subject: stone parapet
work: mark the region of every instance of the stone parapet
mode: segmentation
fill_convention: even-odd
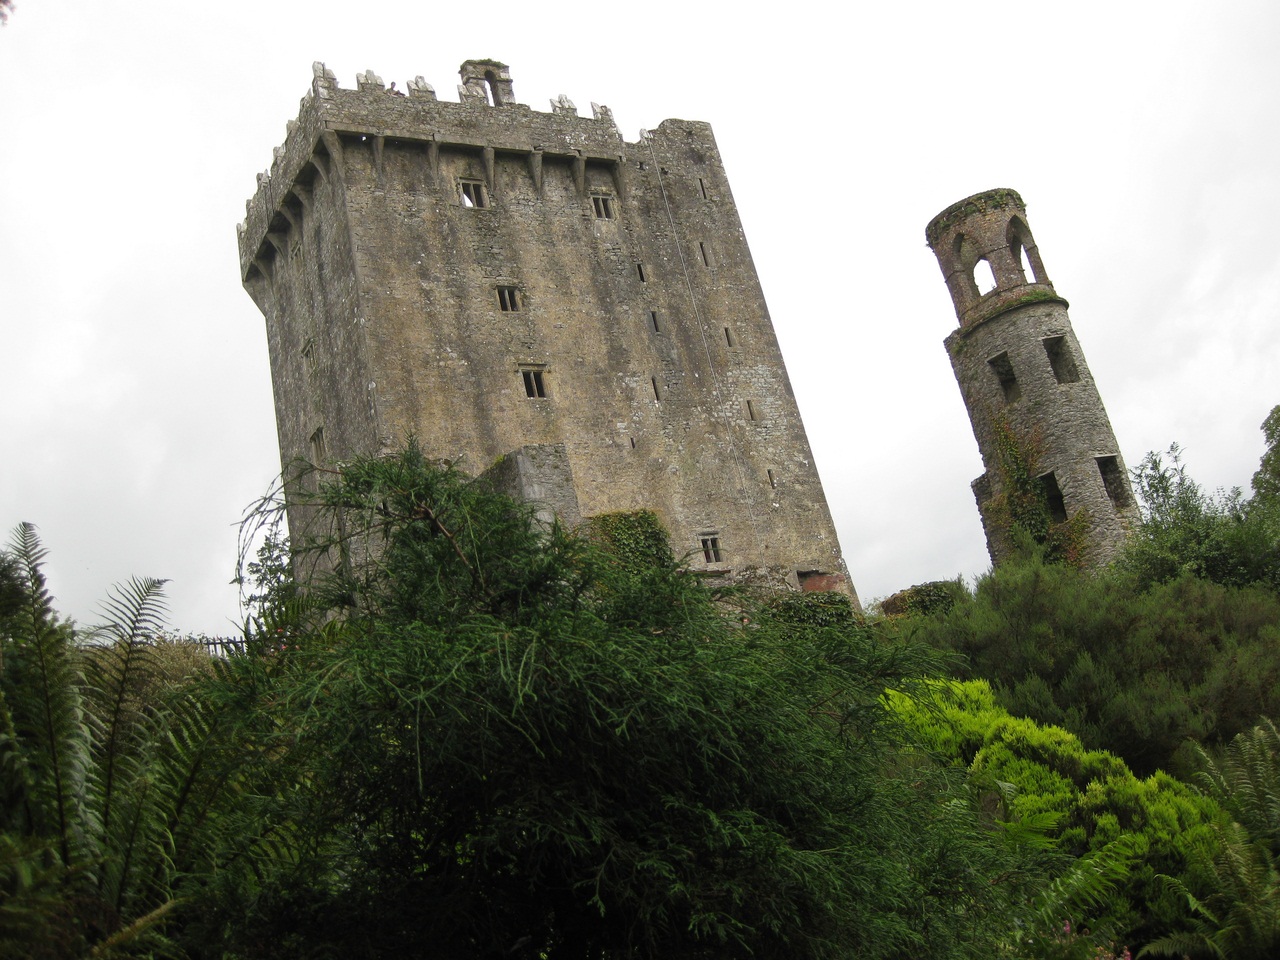
[[[589,161],[618,163],[627,149],[608,108],[593,103],[593,118],[580,117],[566,96],[552,102],[553,112],[543,113],[507,98],[514,96],[505,66],[494,61],[469,61],[463,65],[464,84],[459,86],[461,99],[458,103],[436,100],[435,89],[420,76],[409,82],[407,94],[383,85],[382,78],[370,71],[357,75],[356,89],[341,89],[332,71],[319,61],[313,64],[312,91],[301,100],[298,118],[288,124],[284,143],[274,149],[271,167],[257,176],[257,192],[246,204],[246,219],[237,227],[242,278],[248,277],[269,244],[302,173],[312,165],[324,176],[333,162],[340,172],[343,137],[370,138],[450,146]],[[484,93],[485,78],[476,76],[476,66],[498,66],[506,79],[498,78],[498,105],[491,105]]]

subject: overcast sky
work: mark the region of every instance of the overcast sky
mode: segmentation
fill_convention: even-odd
[[[749,5],[741,3],[474,4],[237,0],[209,3],[21,0],[0,41],[0,525],[35,522],[51,555],[46,571],[61,611],[92,623],[108,586],[136,574],[168,578],[172,624],[181,630],[229,633],[240,616],[233,576],[237,518],[279,471],[263,319],[239,284],[235,226],[322,59],[346,88],[367,68],[400,85],[419,73],[452,100],[462,60],[487,57],[510,63],[518,100],[540,110],[564,92],[588,115],[591,100],[611,106],[628,141],[670,116],[711,122],[726,166],[856,587],[867,601],[916,582],[982,572],[989,563],[969,484],[982,465],[941,340],[956,326],[951,303],[922,231],[932,216],[957,199],[1000,185],[1020,191],[1049,276],[1063,297],[1129,465],[1177,440],[1195,477],[1208,486],[1247,486],[1263,448],[1259,425],[1280,395],[1280,5],[1273,2],[874,3]]]

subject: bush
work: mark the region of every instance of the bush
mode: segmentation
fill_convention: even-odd
[[[1229,588],[1186,575],[1140,592],[1127,578],[1090,574],[1031,555],[1009,560],[979,580],[973,597],[944,615],[914,620],[898,629],[939,649],[964,655],[956,674],[989,680],[1002,706],[1015,714],[1064,727],[1088,744],[1120,755],[1141,776],[1165,767],[1175,773],[1189,769],[1180,757],[1185,740],[1220,744],[1252,725],[1260,714],[1280,711],[1280,599],[1263,588]]]
[[[1074,858],[1099,855],[1117,841],[1129,844],[1135,858],[1122,884],[1099,909],[1057,919],[1069,919],[1132,945],[1144,943],[1180,923],[1186,908],[1157,881],[1158,874],[1186,877],[1197,845],[1209,841],[1217,806],[1189,786],[1161,773],[1139,780],[1116,755],[1086,748],[1069,732],[1013,716],[999,706],[990,688],[983,680],[940,684],[932,702],[893,697],[890,705],[942,757],[965,768],[974,783],[987,789],[990,803],[1012,822],[1047,825],[1060,850]]]

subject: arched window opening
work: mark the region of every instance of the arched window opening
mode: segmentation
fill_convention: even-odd
[[[1038,258],[1031,257],[1028,252],[1028,247],[1032,245],[1029,232],[1024,222],[1018,217],[1013,217],[1007,226],[1006,237],[1013,261],[1021,271],[1025,282],[1041,283],[1045,282],[1037,268]]]
[[[984,258],[979,258],[975,264],[973,270],[973,279],[979,295],[983,296],[995,289],[997,284],[993,269],[988,261]]]
[[[492,70],[486,70],[485,77],[486,82],[485,86],[486,100],[491,105],[498,105],[498,98],[496,94],[496,90],[497,74]]]

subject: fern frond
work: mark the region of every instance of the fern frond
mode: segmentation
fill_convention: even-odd
[[[101,646],[88,658],[92,694],[98,708],[97,717],[103,728],[95,749],[101,786],[101,815],[103,831],[110,832],[120,774],[136,773],[139,760],[137,748],[147,737],[144,713],[137,699],[140,685],[152,678],[153,668],[149,655],[152,639],[163,627],[163,580],[134,578],[127,585],[115,587],[105,604],[106,622],[93,630],[92,638]]]
[[[9,555],[16,561],[23,595],[9,622],[9,635],[3,639],[5,668],[0,680],[13,725],[13,745],[20,750],[30,786],[23,805],[27,831],[57,838],[58,850],[64,864],[71,864],[84,838],[84,799],[89,758],[89,734],[85,723],[80,694],[80,676],[70,626],[57,620],[41,567],[45,553],[32,524],[23,523],[13,531]]]
[[[1202,933],[1175,933],[1160,938],[1149,943],[1138,952],[1137,957],[1160,956],[1182,958],[1211,957],[1225,960],[1225,956],[1213,941]]]
[[[1086,912],[1103,905],[1114,889],[1128,878],[1133,862],[1141,854],[1139,837],[1132,834],[1123,834],[1100,850],[1081,858],[1040,892],[1032,906],[1033,913],[1041,926],[1048,927],[1061,922],[1063,917],[1081,917]]]
[[[1266,842],[1274,856],[1280,854],[1280,731],[1270,719],[1263,717],[1253,729],[1238,734],[1224,750],[1220,762],[1216,762],[1201,748],[1195,747],[1201,771],[1197,776],[1200,785],[1229,812],[1233,819],[1242,824],[1253,838]]]

